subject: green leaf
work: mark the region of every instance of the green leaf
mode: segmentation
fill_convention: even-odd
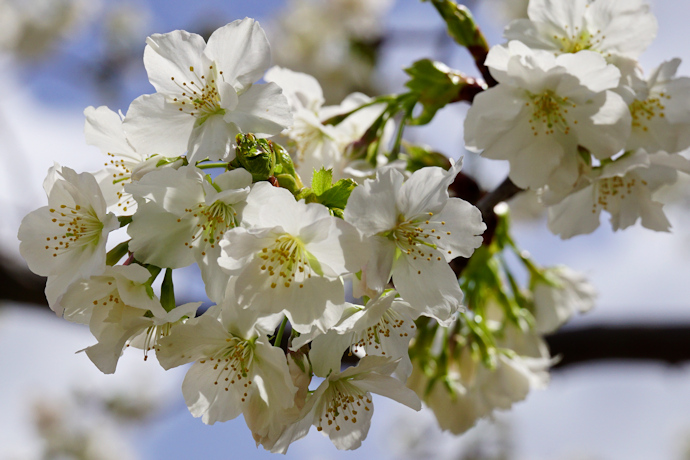
[[[321,195],[332,187],[332,170],[330,169],[327,170],[323,167],[318,171],[315,170],[313,174],[311,188],[314,194]]]
[[[434,166],[440,167],[446,170],[450,169],[450,161],[446,156],[438,152],[432,151],[429,147],[421,145],[417,145],[406,142],[403,142],[407,158],[407,170],[413,172],[425,167]]]
[[[173,310],[176,307],[174,289],[172,275],[172,269],[167,267],[161,287],[161,303],[164,309],[169,312]]]
[[[417,97],[417,101],[423,105],[422,113],[417,117],[410,120],[410,124],[421,125],[428,123],[438,110],[457,98],[461,90],[466,84],[465,78],[461,73],[449,68],[444,63],[423,59],[416,62],[410,67],[404,70],[412,78],[405,84]]]
[[[118,263],[128,252],[128,245],[130,240],[121,243],[116,246],[107,253],[106,258],[106,265],[112,266]]]
[[[488,45],[483,35],[477,25],[470,11],[466,6],[457,4],[451,0],[432,0],[432,4],[440,14],[446,23],[448,29],[448,33],[459,45],[467,47],[480,47],[488,50]]]
[[[333,210],[336,209],[344,210],[351,193],[358,184],[352,179],[341,179],[330,187],[330,188],[318,196],[319,202]]]
[[[358,184],[352,179],[342,179],[333,184],[332,181],[332,170],[323,168],[318,171],[314,171],[311,188],[303,188],[296,196],[297,200],[303,199],[307,203],[319,203],[329,208],[332,215],[342,218],[344,209],[352,191]]]

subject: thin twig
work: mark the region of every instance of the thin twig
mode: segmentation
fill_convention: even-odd
[[[478,201],[476,205],[479,209],[484,217],[486,218],[496,205],[511,198],[523,190],[517,186],[507,177],[495,190],[486,194]]]

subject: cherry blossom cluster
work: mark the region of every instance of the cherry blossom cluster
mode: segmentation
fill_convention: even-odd
[[[142,347],[146,358],[153,350],[164,369],[194,362],[182,386],[191,413],[210,424],[243,415],[256,440],[268,449],[284,452],[292,441],[304,436],[312,425],[328,434],[338,448],[355,449],[366,436],[373,410],[371,393],[381,394],[419,410],[421,400],[404,384],[412,370],[407,350],[420,314],[446,324],[461,307],[462,293],[448,262],[458,256],[469,257],[480,244],[485,226],[477,209],[463,200],[449,197],[448,186],[460,169],[460,161],[449,170],[432,166],[407,175],[395,168],[372,170],[359,187],[353,179],[332,180],[349,170],[342,153],[378,114],[363,110],[337,127],[320,124],[321,117],[346,111],[368,101],[355,94],[339,107],[324,107],[319,85],[313,78],[270,66],[270,49],[263,31],[255,20],[245,19],[219,29],[205,42],[200,36],[181,31],[149,37],[143,59],[156,93],[136,98],[124,117],[104,107],[86,109],[86,138],[108,155],[105,170],[83,174],[55,164],[44,183],[49,205],[27,215],[19,231],[22,253],[34,272],[49,277],[46,293],[51,308],[66,319],[88,325],[98,342],[84,351],[102,372],[112,373],[127,346]],[[207,294],[215,305],[196,317],[201,302],[175,305],[172,270],[198,264]],[[129,239],[105,254],[110,233],[125,225]],[[279,144],[266,138],[283,133],[294,145],[295,163]],[[346,302],[346,278],[356,285],[364,304]],[[341,358],[348,349],[362,358],[357,365],[341,372]],[[293,335],[287,355],[279,346],[288,321]],[[307,391],[312,375],[325,379],[314,392]],[[158,296],[152,286],[159,274],[163,278]],[[305,188],[299,173],[312,179]],[[398,291],[388,288],[391,277]]]
[[[69,321],[88,324],[97,342],[83,351],[103,373],[113,373],[127,347],[141,348],[145,359],[154,354],[164,369],[191,364],[181,388],[190,413],[209,425],[243,416],[258,446],[282,454],[315,425],[339,449],[356,449],[367,436],[373,413],[372,394],[382,395],[417,410],[426,402],[443,428],[460,434],[498,409],[505,409],[548,383],[549,352],[541,337],[592,306],[596,293],[583,276],[565,267],[540,267],[512,239],[506,205],[496,206],[486,224],[479,208],[449,193],[463,164],[402,140],[404,125],[426,125],[446,103],[474,99],[464,124],[467,149],[510,162],[510,178],[518,187],[536,189],[549,209],[549,227],[564,238],[596,229],[602,208],[611,214],[614,228],[625,228],[641,217],[643,226],[667,231],[669,223],[651,193],[690,166],[679,152],[689,146],[690,98],[687,78],[675,78],[678,60],[663,64],[645,81],[634,60],[654,36],[657,23],[643,2],[530,0],[529,19],[516,20],[505,29],[509,43],[490,49],[485,64],[498,84],[489,89],[442,64],[423,59],[408,69],[408,93],[372,98],[356,92],[337,105],[327,106],[320,83],[312,76],[271,65],[271,50],[263,29],[252,19],[237,20],[215,31],[208,39],[180,30],[148,37],[143,60],[155,93],[137,97],[123,115],[103,106],[84,110],[86,142],[99,148],[107,159],[103,169],[92,174],[54,164],[44,183],[49,204],[26,215],[19,230],[20,250],[32,271],[47,278],[46,296],[51,309]],[[176,304],[173,271],[197,265],[211,306],[201,309],[202,302]],[[458,6],[446,0],[431,1],[442,13]],[[464,35],[444,16],[456,41]],[[126,240],[115,245],[113,233],[122,228]],[[518,268],[505,262],[507,252],[519,261]],[[462,99],[468,88],[479,94]]]
[[[515,19],[504,29],[507,43],[492,48],[485,63],[499,84],[477,96],[465,122],[465,141],[468,149],[479,152],[487,158],[509,160],[510,178],[518,187],[538,190],[544,204],[548,206],[549,229],[564,238],[593,232],[598,226],[602,209],[608,213],[614,230],[626,228],[640,219],[643,226],[656,231],[669,231],[670,225],[660,203],[652,199],[652,193],[663,185],[674,183],[678,170],[690,174],[690,162],[678,153],[690,147],[690,78],[675,76],[681,60],[675,59],[663,63],[645,78],[636,59],[656,37],[657,22],[645,1],[576,0],[570,1],[530,0],[527,19]]]

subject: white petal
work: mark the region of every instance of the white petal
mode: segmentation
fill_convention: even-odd
[[[617,94],[610,91],[606,91],[595,99],[597,105],[601,104],[599,109],[593,117],[580,120],[577,129],[579,143],[586,148],[596,157],[600,159],[607,158],[617,153],[623,148],[630,133],[631,125],[631,117],[629,109],[622,98]]]
[[[448,199],[448,187],[454,180],[462,165],[462,161],[458,161],[448,172],[439,167],[424,167],[414,172],[410,178],[405,181],[399,190],[396,202],[398,210],[403,213],[406,218],[410,219],[429,212],[439,212]]]
[[[574,151],[575,145],[569,145],[572,149],[565,150],[563,145],[556,139],[556,135],[560,137],[560,133],[553,135],[545,135],[541,132],[540,135],[535,137],[533,142],[516,152],[510,159],[511,168],[509,174],[510,179],[519,187],[536,189],[545,185],[553,172],[559,165],[564,155],[575,155]]]
[[[130,141],[137,151],[159,154],[172,157],[184,154],[187,149],[188,140],[191,134],[195,118],[184,112],[180,112],[176,106],[167,102],[167,96],[161,93],[144,95],[134,100],[130,106],[123,124],[124,129]]]
[[[372,289],[379,292],[383,291],[389,280],[390,280],[392,268],[397,248],[393,241],[383,237],[375,236],[370,239],[370,256],[366,266],[363,270],[362,277],[362,281],[368,289]]]
[[[115,372],[118,361],[124,350],[128,341],[139,333],[152,325],[151,319],[144,317],[144,311],[116,304],[110,308],[96,308],[91,318],[91,330],[98,340],[97,344],[87,348],[85,352],[94,364],[105,374],[111,374]],[[112,311],[117,314],[119,322],[114,322],[108,318]]]
[[[366,391],[378,394],[386,397],[409,407],[417,411],[421,410],[421,402],[415,393],[398,380],[393,377],[372,373],[365,378],[354,380],[353,384]]]
[[[315,242],[307,244],[307,250],[317,258],[323,266],[325,265],[331,268],[331,272],[339,276],[349,273],[359,272],[366,262],[370,249],[367,241],[363,241],[362,236],[356,228],[343,220],[336,218],[329,218],[330,223],[327,237]]]
[[[526,99],[519,94],[519,89],[506,85],[500,85],[477,94],[465,118],[464,125],[464,140],[468,149],[475,152],[488,147],[499,138],[508,134],[516,124],[516,120],[525,107]],[[499,152],[500,158],[505,158],[506,154]]]
[[[177,94],[181,92],[180,85],[193,79],[194,75],[190,67],[196,68],[199,72],[203,67],[202,55],[205,45],[204,39],[199,35],[180,30],[164,34],[155,34],[147,38],[147,45],[144,52],[144,63],[151,83],[159,93]]]
[[[227,344],[226,339],[231,336],[219,321],[207,312],[202,315],[189,320],[185,323],[174,327],[170,334],[160,340],[157,355],[160,364],[166,370],[175,367],[213,355]]]
[[[602,209],[594,204],[594,193],[591,185],[574,193],[567,197],[560,203],[548,208],[548,228],[555,234],[559,235],[563,239],[567,239],[579,234],[585,234],[592,233],[599,225],[599,216]]]
[[[608,64],[602,55],[593,51],[584,50],[574,54],[569,53],[563,54],[557,57],[556,62],[566,68],[569,74],[576,76],[579,84],[584,86],[591,91],[596,92],[617,88],[621,75],[620,71],[616,66]],[[570,96],[572,89],[568,89],[561,83],[557,92],[561,96]]]
[[[274,66],[267,71],[264,77],[265,82],[273,82],[281,87],[290,104],[292,110],[303,108],[316,114],[324,103],[323,93],[320,85],[316,79],[310,75],[285,68]]]
[[[254,133],[258,137],[267,137],[278,134],[292,124],[292,117],[287,100],[279,86],[274,83],[256,84],[240,95],[236,110],[226,112],[224,118],[226,122],[236,124],[242,132]]]
[[[142,155],[137,153],[130,145],[124,133],[121,116],[104,105],[97,108],[87,107],[84,111],[85,119],[85,136],[87,144],[99,147],[103,153],[110,153],[136,162],[140,162],[144,159]]]
[[[434,228],[438,240],[434,241],[447,262],[459,256],[469,258],[472,254],[482,243],[483,239],[480,235],[487,229],[482,219],[481,213],[478,208],[459,198],[450,198],[446,203],[441,212],[431,217],[430,223]]]
[[[239,130],[231,123],[227,123],[222,115],[218,114],[209,116],[202,124],[196,124],[192,130],[188,140],[189,162],[194,163],[207,158],[213,161],[219,161],[234,156],[232,147],[235,141],[235,137]]]
[[[202,417],[203,422],[211,425],[215,423],[234,419],[243,412],[239,395],[233,386],[230,388],[234,391],[225,391],[226,385],[214,384],[218,373],[208,362],[204,363],[196,362],[187,373],[182,384],[182,392],[190,413],[195,417]]]
[[[396,197],[403,183],[404,177],[400,172],[392,168],[386,168],[377,172],[376,180],[368,180],[353,190],[348,200],[348,204],[344,213],[345,220],[353,225],[366,235],[369,236],[395,228],[397,221]]]
[[[453,313],[460,307],[463,296],[456,276],[439,251],[429,248],[423,248],[424,256],[400,255],[394,263],[392,274],[394,284],[401,295],[412,307],[423,315],[432,317],[443,323],[448,323]]]
[[[588,0],[582,0],[562,1],[558,0],[531,0],[528,9],[528,16],[532,21],[545,22],[559,25],[570,31],[574,30],[582,25],[582,19],[588,5]]]
[[[271,58],[270,47],[265,34],[258,22],[253,19],[246,18],[242,20],[237,20],[215,31],[209,39],[205,52],[208,58],[216,62],[219,70],[223,71],[224,81],[231,83],[240,92],[259,80],[270,65]]]
[[[180,221],[176,215],[166,211],[155,203],[150,202],[140,205],[134,218],[126,230],[132,238],[129,244],[129,250],[133,252],[139,261],[151,263],[160,267],[175,268],[181,268],[194,263],[194,255],[189,245],[184,245],[190,242],[195,229],[194,222],[187,219]]]

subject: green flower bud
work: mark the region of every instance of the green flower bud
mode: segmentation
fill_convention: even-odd
[[[241,133],[236,136],[236,160],[232,162],[240,164],[236,165],[242,167],[252,174],[254,182],[266,180],[273,175],[276,164],[276,157],[273,143],[265,139],[258,139],[251,133],[245,134]]]

